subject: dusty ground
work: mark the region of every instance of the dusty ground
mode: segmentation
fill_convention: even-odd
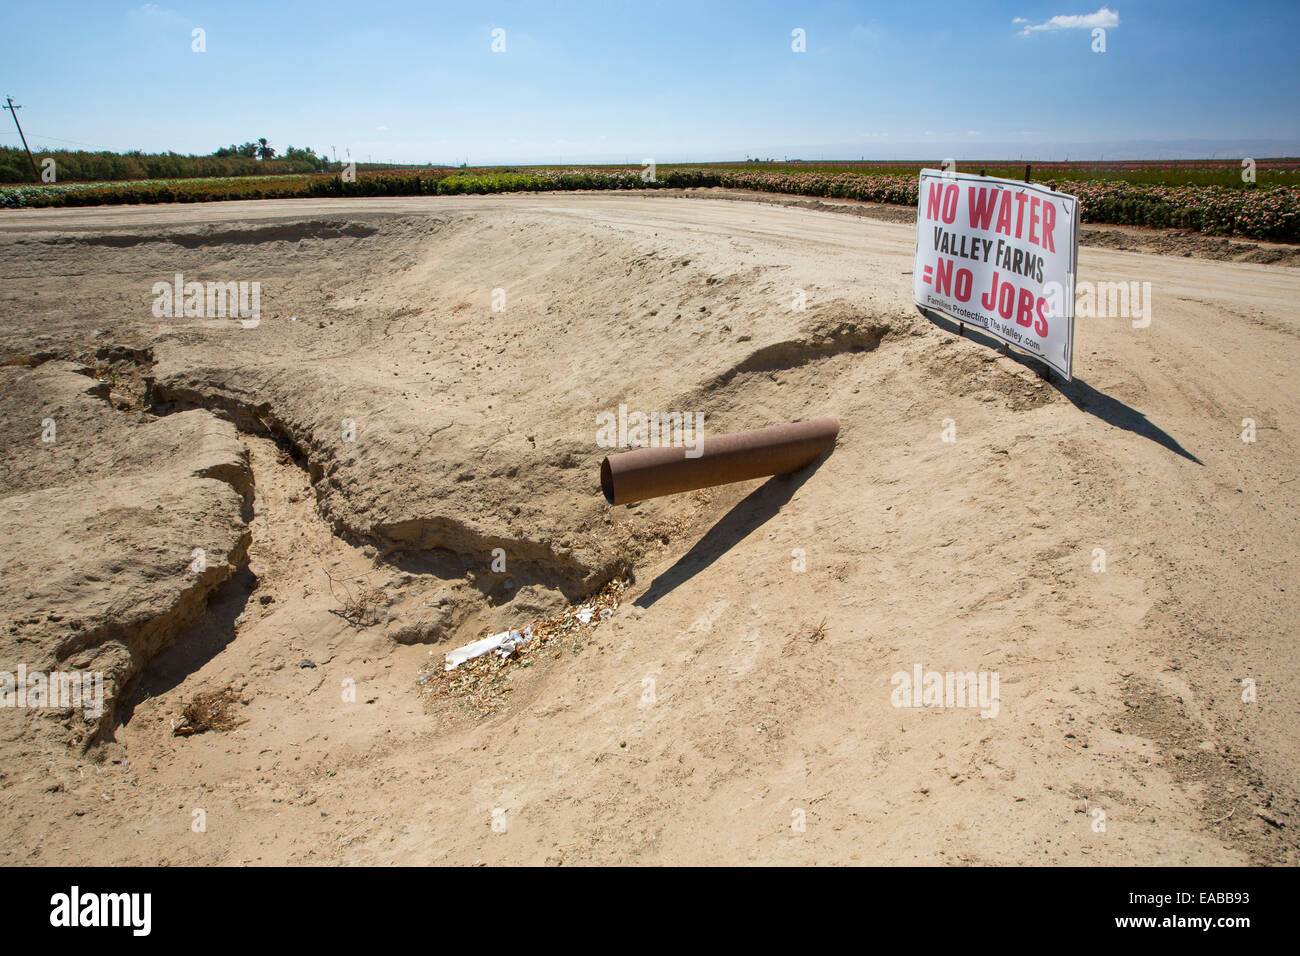
[[[8,863],[1242,863],[1299,862],[1296,507],[1300,275],[1288,250],[1270,264],[1182,256],[1085,247],[1080,279],[1151,281],[1154,322],[1143,330],[1120,318],[1079,320],[1074,384],[1043,383],[1027,364],[923,321],[910,304],[913,225],[798,206],[673,196],[543,196],[263,202],[8,213],[0,218],[3,406],[0,410],[0,667],[104,669],[113,708],[99,723],[70,712],[0,710],[0,859]],[[616,509],[599,495],[596,413],[629,408],[704,411],[707,434],[831,414],[843,423],[836,451],[804,474]],[[479,663],[450,681],[438,669],[444,651],[494,630],[554,617],[624,575],[634,571],[610,618],[558,631],[514,663]],[[260,281],[263,321],[254,329],[227,318],[154,318],[152,286],[181,272],[187,280]],[[998,672],[1000,709],[893,707],[893,674],[924,670]],[[196,696],[231,688],[218,729],[186,735]]]

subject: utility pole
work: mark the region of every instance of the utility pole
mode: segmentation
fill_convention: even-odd
[[[2,108],[8,109],[13,117],[21,139],[28,156],[31,164],[36,181],[40,181],[40,175],[25,138],[17,118],[16,110],[23,107],[20,105],[13,105],[11,96],[6,96],[7,105]]]

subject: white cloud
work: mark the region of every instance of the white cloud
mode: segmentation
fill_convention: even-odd
[[[885,32],[881,29],[874,25],[868,26],[861,24],[856,24],[850,29],[849,36],[851,42],[858,43],[877,44],[885,38]]]
[[[1026,24],[1020,32],[1021,36],[1028,36],[1035,32],[1076,29],[1112,28],[1120,26],[1120,19],[1118,13],[1106,7],[1102,7],[1094,13],[1078,15],[1057,15],[1040,24],[1032,24],[1024,18],[1018,17],[1012,20],[1013,24]]]
[[[138,8],[141,13],[149,17],[170,21],[176,21],[180,19],[179,15],[174,11],[170,9],[164,8],[157,4],[153,3],[145,3]]]

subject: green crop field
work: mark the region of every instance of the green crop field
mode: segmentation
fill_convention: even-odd
[[[652,178],[640,166],[532,167],[393,167],[361,170],[350,181],[335,173],[252,175],[0,186],[0,206],[8,208],[311,197],[486,194],[504,192],[573,190],[723,188],[911,206],[917,203],[918,173],[923,163],[749,163],[658,165]],[[1085,222],[1185,229],[1215,235],[1230,235],[1300,243],[1300,159],[1258,160],[1253,183],[1243,181],[1240,162],[1212,161],[1149,163],[1043,163],[1032,166],[1032,179],[1080,198]],[[1003,162],[957,163],[958,170],[1023,180],[1025,165]]]

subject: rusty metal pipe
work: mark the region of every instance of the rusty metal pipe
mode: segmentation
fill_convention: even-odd
[[[838,419],[827,417],[812,420],[723,435],[699,437],[699,457],[688,457],[686,447],[675,446],[639,449],[606,457],[601,463],[601,487],[610,504],[628,504],[651,498],[762,477],[793,472],[814,461],[835,445],[839,427]]]

